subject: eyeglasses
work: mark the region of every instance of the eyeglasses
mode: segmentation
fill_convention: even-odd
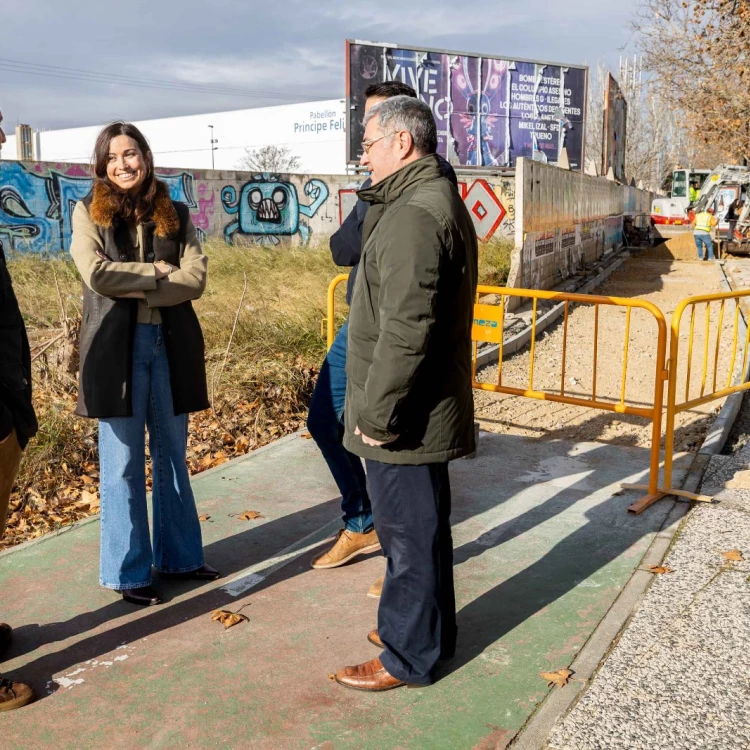
[[[396,134],[396,130],[395,132],[388,133],[372,139],[366,140],[361,142],[361,146],[364,153],[367,154],[373,145],[377,142],[385,138]]]

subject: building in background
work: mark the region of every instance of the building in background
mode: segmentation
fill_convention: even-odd
[[[227,170],[246,169],[242,162],[247,152],[274,145],[298,161],[293,172],[319,174],[347,174],[346,164],[345,101],[333,100],[139,121],[135,123],[149,140],[157,167],[178,167],[186,169],[209,169],[213,168]],[[59,130],[29,132],[30,138],[24,137],[24,158],[50,162],[89,163],[96,137],[104,123],[91,126]],[[6,146],[0,154],[3,159],[16,158],[18,137],[8,136]]]

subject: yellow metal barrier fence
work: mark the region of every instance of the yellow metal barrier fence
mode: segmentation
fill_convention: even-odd
[[[652,441],[650,453],[649,482],[643,486],[649,493],[641,502],[648,501],[646,506],[658,498],[659,453],[663,405],[663,384],[667,377],[665,365],[667,338],[666,320],[659,308],[647,301],[605,296],[510,288],[479,285],[476,296],[497,295],[500,299],[500,304],[475,303],[472,336],[474,347],[472,386],[476,389],[549,401],[644,417],[652,420]],[[654,318],[657,328],[653,403],[651,407],[638,406],[627,403],[626,387],[631,314],[633,309],[643,309]],[[571,304],[593,305],[595,310],[594,331],[592,394],[590,399],[567,395],[565,391],[565,380],[569,310]],[[562,362],[559,394],[533,388],[538,304],[540,300],[564,303]],[[529,349],[529,371],[528,388],[524,389],[502,385],[502,374],[505,307],[505,298],[510,296],[532,299],[532,313]],[[605,401],[597,398],[597,370],[599,319],[599,309],[601,305],[625,308],[626,316],[620,397],[618,402]],[[476,381],[477,345],[479,341],[498,344],[498,384],[482,383]],[[329,287],[327,315],[325,321],[327,344],[329,349],[335,337],[335,296],[338,285],[347,280],[348,276],[343,274],[334,278]]]
[[[643,486],[649,493],[645,500],[658,493],[659,458],[664,382],[667,378],[665,363],[667,336],[666,320],[658,307],[648,301],[615,297],[537,290],[495,287],[480,285],[477,290],[478,296],[494,294],[500,297],[500,304],[476,304],[472,339],[474,343],[473,387],[478,389],[644,417],[652,420],[652,437],[650,455],[649,482]],[[631,315],[633,309],[641,309],[651,314],[657,325],[653,403],[651,407],[635,406],[626,402],[626,387]],[[594,305],[594,329],[592,395],[588,398],[566,395],[565,388],[569,309],[571,303]],[[540,300],[564,303],[564,309],[561,376],[559,393],[537,390],[533,388],[535,348],[538,304]],[[519,297],[532,299],[531,328],[529,343],[529,366],[528,387],[524,389],[503,385],[502,380],[505,297]],[[619,402],[604,401],[597,398],[597,367],[599,323],[599,309],[602,305],[625,308],[626,316]],[[476,381],[477,346],[480,341],[498,344],[498,383],[481,383]]]
[[[661,498],[671,495],[709,503],[712,498],[672,487],[672,477],[676,414],[750,388],[750,381],[746,380],[750,326],[746,326],[741,368],[739,374],[739,382],[731,384],[737,360],[738,337],[740,328],[740,300],[750,297],[750,290],[688,297],[679,304],[672,315],[671,324],[665,446],[665,456],[663,482],[655,494],[649,489],[649,495],[632,505],[628,510],[637,514]],[[704,337],[700,394],[691,398],[691,377],[697,306],[705,305]],[[734,302],[731,358],[725,379],[719,379],[719,358],[726,304]],[[680,331],[684,313],[690,307],[690,317],[686,363],[684,400],[678,401],[677,389],[679,373]],[[712,356],[710,351],[711,313],[711,303],[719,303],[718,322]],[[706,392],[711,358],[713,362],[710,392]],[[629,485],[640,490],[643,485]]]
[[[321,330],[325,326],[325,334],[321,331],[321,335],[325,335],[328,350],[333,343],[336,334],[335,323],[335,295],[338,285],[347,281],[350,275],[346,274],[340,274],[333,279],[329,286],[327,296],[327,317],[322,321]]]
[[[712,498],[672,487],[672,478],[676,414],[750,388],[750,380],[746,379],[750,346],[750,325],[746,326],[739,381],[732,383],[737,358],[740,326],[740,301],[750,297],[750,290],[695,296],[683,300],[672,314],[668,361],[666,320],[660,309],[648,301],[615,297],[479,285],[476,296],[497,295],[500,304],[475,303],[473,333],[474,350],[472,385],[476,389],[644,417],[653,421],[648,484],[623,484],[623,488],[644,490],[648,493],[628,508],[629,513],[638,514],[663,497],[674,496],[707,502]],[[631,315],[634,308],[649,312],[657,324],[653,402],[651,407],[628,404],[626,397],[626,388]],[[592,393],[590,398],[566,395],[565,388],[569,309],[571,304],[594,305],[594,317]],[[534,369],[539,300],[564,303],[562,359],[559,393],[534,389]],[[625,308],[626,314],[619,401],[604,401],[597,397],[597,368],[599,325],[599,309],[602,305]],[[502,379],[505,308],[506,296],[532,299],[529,347],[529,372],[527,389],[503,385]],[[698,305],[706,305],[700,394],[691,398],[691,379],[696,317]],[[485,383],[475,380],[478,342],[498,344],[498,383]],[[719,363],[725,308],[734,301],[731,356],[725,379],[719,377]],[[677,383],[679,374],[680,330],[686,308],[691,309],[688,339],[684,400],[678,402]],[[328,289],[328,312],[325,321],[327,342],[329,349],[335,337],[335,295],[338,285],[346,281],[349,276],[342,274],[333,279]],[[668,381],[664,471],[660,487],[659,478],[664,381]],[[712,303],[719,303],[718,322],[712,354],[710,343]],[[710,392],[705,392],[711,374]],[[708,366],[713,360],[712,373]]]

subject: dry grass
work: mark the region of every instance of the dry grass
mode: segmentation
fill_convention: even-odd
[[[478,276],[480,284],[499,286],[503,286],[506,282],[510,271],[511,253],[513,249],[513,241],[504,239],[493,239],[485,243],[479,242],[479,271]]]
[[[326,347],[320,324],[326,313],[326,291],[331,278],[340,271],[332,262],[327,245],[305,249],[289,248],[230,247],[214,239],[203,247],[210,260],[206,293],[195,305],[205,336],[209,390],[213,395],[213,410],[191,416],[188,460],[192,473],[208,468],[300,428],[304,424],[307,406]],[[54,345],[34,362],[35,403],[41,430],[26,450],[13,497],[7,535],[0,548],[37,536],[98,511],[97,421],[77,418],[73,414],[77,386],[74,378],[58,366],[58,348]],[[52,339],[61,329],[63,314],[75,319],[81,313],[81,285],[75,266],[67,257],[12,256],[9,260],[10,272],[33,347]],[[500,285],[508,277],[509,245],[493,241],[480,248],[480,282]],[[338,317],[345,315],[344,288],[340,285]],[[227,347],[236,317],[237,323],[227,356]],[[240,305],[246,278],[248,287]]]

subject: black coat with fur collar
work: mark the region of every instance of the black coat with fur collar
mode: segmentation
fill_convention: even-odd
[[[80,341],[79,391],[76,412],[80,416],[102,418],[132,416],[132,369],[133,345],[138,303],[136,299],[103,297],[83,284],[83,317]],[[160,308],[165,346],[169,364],[172,396],[175,415],[209,408],[204,356],[204,343],[200,325],[191,303],[187,301],[177,305]],[[146,262],[164,261],[178,268],[185,246],[185,229],[190,215],[187,206],[170,200],[167,186],[160,182],[152,218],[143,224],[143,257]],[[83,201],[101,237],[107,259],[120,262],[138,261],[127,224],[115,214],[116,206],[107,187],[97,182],[91,192]]]

